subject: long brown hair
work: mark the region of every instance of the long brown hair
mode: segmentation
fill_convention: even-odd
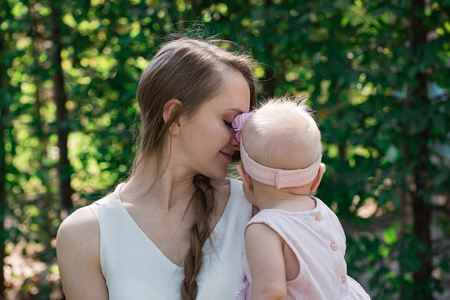
[[[256,107],[256,91],[251,62],[248,56],[235,54],[224,50],[210,42],[193,39],[182,38],[167,43],[158,51],[141,76],[137,91],[137,98],[141,112],[140,142],[138,151],[134,160],[131,176],[138,175],[150,156],[156,157],[156,166],[154,166],[157,176],[161,176],[164,171],[163,152],[170,125],[182,114],[193,115],[205,101],[209,100],[220,90],[221,78],[221,72],[224,66],[232,68],[242,73],[250,88],[250,108]],[[182,299],[195,299],[198,291],[196,278],[202,268],[203,260],[202,247],[210,236],[212,229],[210,225],[210,217],[215,207],[214,190],[208,178],[202,175],[196,175],[193,182],[197,188],[191,201],[195,213],[194,221],[190,228],[189,238],[190,246],[184,260],[184,279],[181,285],[180,291]],[[163,110],[166,103],[172,99],[178,99],[183,104],[171,117],[166,123],[163,118]]]

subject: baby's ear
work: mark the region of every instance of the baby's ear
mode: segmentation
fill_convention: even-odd
[[[317,190],[318,186],[319,186],[322,179],[323,175],[324,174],[326,170],[326,166],[322,163],[321,163],[319,168],[318,173],[315,178],[310,188],[310,191],[313,192]]]
[[[247,172],[245,170],[242,164],[239,164],[235,166],[242,179],[244,186],[248,191],[252,191],[253,189],[253,184],[251,178]]]

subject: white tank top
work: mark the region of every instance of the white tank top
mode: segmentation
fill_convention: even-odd
[[[182,268],[171,262],[137,225],[122,204],[119,198],[119,190],[123,184],[119,184],[113,193],[89,206],[97,218],[100,231],[100,261],[103,275],[108,288],[110,300],[138,300],[142,299],[163,300],[173,300],[180,299],[180,284],[184,277]],[[203,248],[204,260],[202,269],[197,278],[199,288],[197,298],[206,300],[234,299],[235,291],[241,279],[244,250],[244,229],[246,224],[251,218],[252,208],[245,198],[241,182],[230,178],[230,196],[226,207],[221,218],[214,229],[212,235],[212,245],[208,240]]]

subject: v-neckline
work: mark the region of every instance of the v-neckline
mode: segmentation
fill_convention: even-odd
[[[133,218],[123,204],[120,198],[120,189],[124,186],[125,182],[118,185],[113,193],[121,209],[125,213],[126,217],[129,221],[131,225],[137,229],[137,230],[150,245],[156,249],[159,254],[163,259],[165,261],[174,269],[183,269],[183,267],[175,263],[170,259],[166,255],[153,241],[142,229],[139,225]],[[224,217],[228,212],[231,206],[230,201],[233,189],[233,180],[229,179],[229,196],[225,207],[218,221],[212,231],[210,236],[220,233]],[[208,239],[204,245],[204,248],[210,244]]]

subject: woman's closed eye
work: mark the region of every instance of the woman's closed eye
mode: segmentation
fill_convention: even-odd
[[[228,122],[224,120],[225,125],[230,128],[232,128],[232,123],[230,122]]]

